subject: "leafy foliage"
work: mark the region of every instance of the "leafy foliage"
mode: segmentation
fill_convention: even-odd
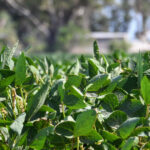
[[[118,150],[116,149],[127,150],[132,150],[149,149],[150,130],[149,113],[149,103],[150,105],[149,94],[150,85],[149,76],[149,60],[148,53],[144,53],[145,61],[140,59],[141,64],[140,68],[143,68],[139,75],[139,61],[137,62],[136,56],[131,58],[118,52],[112,56],[108,56],[100,55],[98,51],[98,45],[94,42],[94,58],[88,58],[83,56],[74,63],[71,62],[66,64],[58,63],[49,58],[31,58],[24,55],[23,53],[16,58],[12,56],[11,51],[7,49],[3,49],[0,54],[0,128],[0,149],[26,150],[31,149],[39,150],[50,149],[54,150],[73,149],[102,149]],[[9,58],[9,62],[5,57],[5,52]],[[143,57],[142,53],[139,57]],[[144,75],[143,79],[140,78]]]

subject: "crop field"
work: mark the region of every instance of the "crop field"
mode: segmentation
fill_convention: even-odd
[[[150,53],[148,52],[129,56],[124,52],[117,51],[110,55],[105,56],[99,52],[96,40],[93,44],[93,57],[78,56],[74,59],[68,59],[67,62],[61,60],[56,57],[52,59],[48,57],[30,57],[23,53],[16,57],[13,56],[17,48],[17,44],[12,48],[4,47],[0,52],[0,150],[150,150],[150,78]]]

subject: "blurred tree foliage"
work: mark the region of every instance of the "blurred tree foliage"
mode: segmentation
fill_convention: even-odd
[[[100,0],[0,0],[0,42],[14,43],[18,38],[24,49],[25,48],[31,45],[33,45],[34,50],[45,50],[48,52],[52,52],[61,49],[62,50],[69,49],[75,42],[82,41],[83,34],[89,31],[112,31],[125,32],[128,30],[131,17],[131,11],[136,11],[142,14],[143,20],[143,31],[139,33],[141,35],[146,32],[146,24],[150,11],[149,7],[150,5],[150,0],[118,0]]]
[[[54,0],[6,0],[0,0],[0,5],[1,11],[4,10],[9,14],[11,18],[15,23],[15,29],[20,42],[25,46],[23,47],[27,47],[29,42],[33,44],[35,43],[36,44],[40,42],[41,43],[46,41],[46,45],[45,50],[53,52],[58,46],[58,44],[65,46],[65,43],[69,42],[72,37],[69,37],[72,35],[72,31],[76,37],[76,32],[81,33],[79,29],[80,28],[84,29],[88,29],[88,24],[84,24],[82,21],[85,16],[86,16],[87,21],[89,17],[88,15],[90,11],[97,7],[97,0],[93,1],[89,0]],[[70,28],[70,24],[72,24],[73,25],[71,30],[66,30],[66,28]],[[39,42],[35,42],[33,37],[36,37],[36,41],[40,41]],[[64,35],[64,40],[63,38]]]

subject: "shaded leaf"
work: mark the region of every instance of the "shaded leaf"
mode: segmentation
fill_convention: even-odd
[[[23,52],[19,57],[16,64],[15,75],[15,81],[16,85],[20,85],[23,84],[24,80],[25,82],[26,76],[26,60]]]

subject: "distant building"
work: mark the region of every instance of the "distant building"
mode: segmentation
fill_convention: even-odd
[[[94,40],[98,41],[98,42],[100,49],[103,53],[107,53],[109,50],[109,46],[111,42],[115,40],[119,41],[123,40],[128,41],[128,35],[127,33],[117,32],[90,32],[92,33],[88,34],[86,38],[88,42],[84,45],[80,46],[82,47],[78,46],[73,48],[73,53],[92,53],[92,49],[93,49],[92,45],[93,41],[96,41]]]
[[[73,53],[92,53],[93,51],[93,41],[96,40],[97,40],[99,45],[100,51],[102,53],[106,53],[110,52],[110,48],[109,47],[111,42],[115,40],[115,41],[119,41],[123,40],[128,42],[127,43],[131,44],[130,49],[129,47],[128,52],[132,53],[136,53],[140,51],[146,51],[150,50],[150,43],[148,39],[146,40],[136,40],[130,41],[128,35],[128,33],[116,32],[92,32],[86,36],[85,44],[75,46],[72,50]]]
[[[93,32],[88,36],[91,38],[98,41],[99,45],[100,45],[100,49],[101,49],[107,52],[108,50],[109,52],[109,46],[111,42],[115,40],[119,41],[123,40],[128,41],[128,33],[122,32]]]

